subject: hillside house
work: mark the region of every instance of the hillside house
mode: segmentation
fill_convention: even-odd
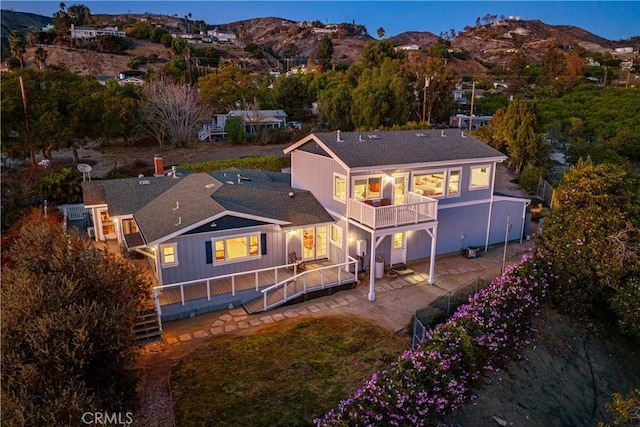
[[[77,27],[72,23],[70,31],[72,39],[93,39],[99,36],[107,35],[111,35],[122,38],[126,37],[126,33],[124,31],[120,31],[117,27],[106,27],[102,28],[88,27]]]
[[[291,174],[235,169],[216,172],[181,175],[174,169],[166,174],[161,157],[155,158],[156,176],[82,182],[84,207],[92,212],[95,240],[116,240],[124,249],[147,257],[158,283],[153,292],[159,317],[166,321],[242,304],[249,313],[266,310],[309,292],[351,286],[356,282],[355,272],[369,266],[369,300],[375,300],[375,283],[381,272],[380,267],[400,268],[408,263],[429,260],[429,282],[434,284],[436,255],[459,252],[471,248],[475,251],[509,240],[522,240],[528,200],[499,194],[494,191],[496,165],[506,159],[505,155],[458,130],[444,130],[330,133],[311,133],[284,150],[291,156]]]
[[[217,29],[209,30],[207,31],[207,35],[211,37],[214,40],[218,42],[234,42],[237,40],[237,36],[235,33],[231,32],[225,32],[221,31],[216,28]]]

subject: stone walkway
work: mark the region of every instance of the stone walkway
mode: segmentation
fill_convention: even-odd
[[[168,322],[163,325],[163,339],[167,345],[178,345],[189,341],[247,330],[287,319],[302,317],[316,317],[330,315],[354,315],[372,320],[397,332],[408,326],[415,311],[424,307],[437,298],[448,293],[473,280],[482,274],[490,279],[499,275],[502,262],[503,246],[482,253],[478,259],[467,259],[459,255],[447,256],[436,260],[436,273],[434,286],[428,283],[428,263],[409,266],[413,273],[392,278],[377,279],[375,284],[376,300],[368,301],[369,284],[367,275],[363,275],[361,281],[355,289],[341,291],[331,295],[289,306],[281,307],[262,313],[248,315],[242,307],[205,314],[190,319]],[[510,244],[507,249],[507,258],[511,264],[520,260],[520,255],[532,247],[532,242],[524,242],[520,244]]]

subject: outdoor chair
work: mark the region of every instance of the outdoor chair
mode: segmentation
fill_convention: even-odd
[[[291,264],[296,264],[297,268],[297,271],[303,271],[307,268],[305,264],[302,260],[298,258],[296,252],[294,251],[289,254],[289,259]],[[290,267],[291,270],[294,270],[294,266]]]

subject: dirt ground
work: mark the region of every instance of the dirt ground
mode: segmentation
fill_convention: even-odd
[[[547,307],[535,325],[538,331],[534,344],[526,351],[521,360],[512,362],[503,370],[488,377],[486,385],[476,392],[477,399],[443,422],[443,427],[472,426],[477,427],[501,425],[499,420],[507,422],[502,425],[531,427],[544,426],[595,426],[600,421],[611,421],[610,416],[605,409],[605,404],[611,401],[613,393],[618,392],[627,395],[630,390],[640,386],[640,346],[626,339],[607,326],[578,322]]]

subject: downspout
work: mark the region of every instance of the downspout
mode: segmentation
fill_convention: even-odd
[[[346,205],[346,228],[345,226],[347,241],[347,245],[345,245],[347,249],[345,252],[344,262],[348,262],[349,260],[350,244],[349,240],[350,230],[350,201],[352,189],[350,175],[350,171],[351,170],[347,169],[346,174],[346,178],[345,187],[347,188],[345,201]],[[360,267],[360,268],[364,270],[364,265]],[[355,255],[360,256],[360,253]],[[362,261],[364,263],[364,257]],[[356,272],[356,278],[358,273]]]
[[[525,225],[526,215],[526,208],[530,205],[531,201],[529,199],[528,201],[524,203],[523,207],[522,220],[520,236],[520,243],[524,242],[523,241],[523,234]]]
[[[494,201],[494,192],[495,178],[497,165],[494,161],[492,171],[492,180],[490,188],[490,200],[488,220],[487,226],[487,230],[485,244],[485,253],[488,249],[489,235],[490,231],[490,227],[492,216],[492,209]]]

